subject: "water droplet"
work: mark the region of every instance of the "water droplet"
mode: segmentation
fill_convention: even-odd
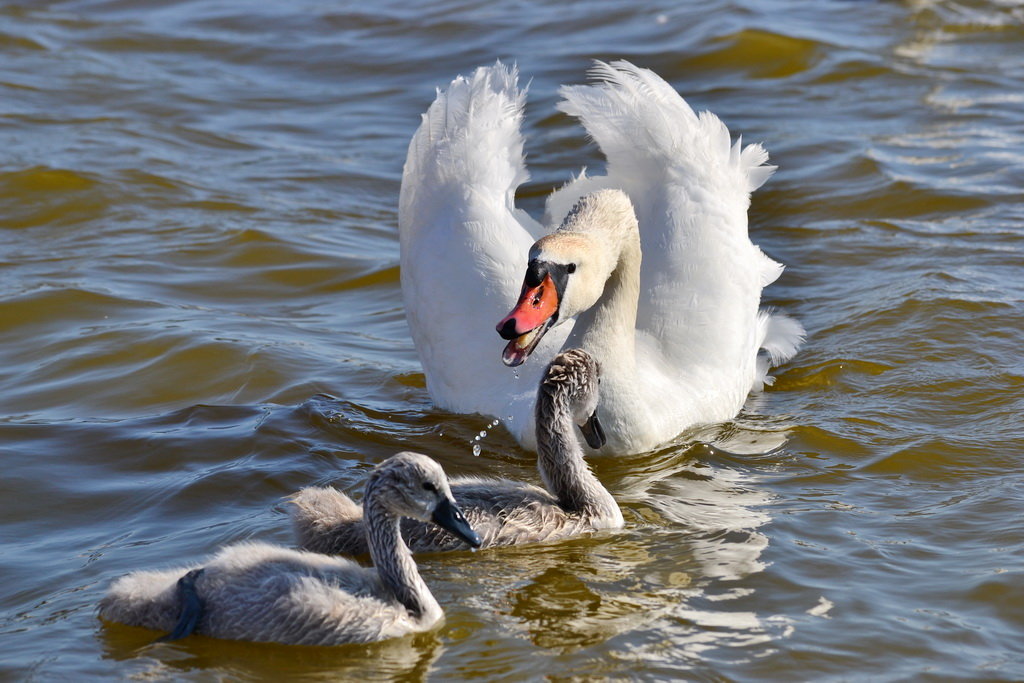
[[[479,438],[483,438],[487,436],[487,431],[483,431],[483,430],[479,432]]]
[[[519,373],[518,369],[514,369],[513,371],[514,379],[517,380],[519,379]]]
[[[475,436],[473,440],[475,441],[479,441],[480,440],[480,436],[478,435],[479,436]]]
[[[474,444],[472,450],[474,456],[480,456],[482,450],[480,445],[478,444]]]
[[[498,426],[500,421],[497,419],[495,419],[495,420],[491,422],[489,426],[492,428]]]

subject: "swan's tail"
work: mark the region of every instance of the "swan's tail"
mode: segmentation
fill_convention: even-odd
[[[179,582],[190,568],[158,571],[137,571],[115,580],[99,603],[99,616],[105,620],[165,631],[173,631],[178,623],[181,610],[181,597],[179,591]]]
[[[362,508],[346,495],[331,487],[306,487],[290,497],[290,516],[299,545],[302,549],[323,553],[334,553],[345,552],[356,554],[366,552],[365,533]]]
[[[761,310],[758,317],[758,325],[762,340],[759,347],[767,354],[758,358],[757,375],[753,388],[756,392],[762,390],[765,385],[771,385],[775,378],[767,374],[769,369],[780,365],[794,356],[805,339],[806,332],[800,323],[787,315],[767,310]]]
[[[409,218],[415,217],[417,225],[428,223],[421,212],[433,206],[444,205],[446,193],[452,193],[452,201],[457,205],[465,201],[463,196],[468,186],[481,196],[504,197],[508,210],[513,211],[515,189],[529,178],[523,155],[523,138],[520,130],[526,91],[518,88],[518,67],[503,65],[500,61],[489,67],[479,67],[467,78],[458,75],[444,92],[438,89],[436,99],[422,117],[422,122],[411,141],[404,170],[400,201],[403,230],[412,223]]]

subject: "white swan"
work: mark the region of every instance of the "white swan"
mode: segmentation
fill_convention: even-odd
[[[595,416],[599,398],[600,367],[583,351],[574,349],[560,353],[550,364],[537,392],[537,414],[538,468],[545,490],[527,483],[474,476],[453,478],[450,485],[456,501],[479,536],[483,548],[563,539],[599,530],[621,528],[624,520],[616,501],[588,467],[573,428],[578,424],[589,445],[599,449],[604,441],[603,428]],[[332,487],[309,487],[294,495],[290,512],[301,547],[311,551],[335,554],[361,554],[368,551],[363,514],[352,500]],[[427,552],[467,548],[464,540],[422,522],[407,520],[402,526],[403,537],[414,552]]]
[[[514,206],[514,190],[526,179],[520,130],[525,93],[517,87],[517,71],[498,64],[455,79],[430,107],[410,144],[400,196],[401,281],[408,320],[435,404],[456,412],[476,412],[501,418],[523,446],[533,448],[533,392],[543,368],[563,344],[582,347],[599,361],[606,377],[600,414],[612,453],[640,452],[667,441],[691,426],[732,418],[752,389],[760,389],[769,366],[790,358],[802,340],[804,330],[793,320],[758,310],[762,288],[777,278],[783,267],[765,256],[747,237],[748,196],[774,172],[761,145],[732,144],[727,128],[711,113],[696,114],[657,74],[622,61],[593,67],[594,85],[562,88],[561,110],[579,118],[608,159],[606,177],[581,176],[549,197],[545,213],[562,224],[551,236],[535,221]],[[497,329],[509,342],[502,357],[507,365],[522,365],[515,374],[501,365],[492,325],[516,304]]]
[[[350,560],[294,550],[263,543],[244,543],[226,547],[199,568],[136,572],[116,580],[100,603],[100,615],[103,619],[160,630],[173,630],[168,639],[175,639],[196,632],[218,638],[292,644],[325,645],[382,640],[432,628],[443,618],[443,611],[423,581],[398,529],[401,516],[437,523],[475,548],[481,543],[454,502],[442,467],[426,456],[405,451],[387,459],[375,468],[367,483],[364,504],[368,542],[374,568],[364,568]]]

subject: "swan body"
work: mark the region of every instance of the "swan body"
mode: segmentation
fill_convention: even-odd
[[[579,425],[593,447],[602,443],[603,429],[595,417],[598,401],[599,366],[589,355],[577,349],[560,353],[547,367],[537,392],[537,417],[538,469],[546,488],[504,479],[460,476],[451,480],[452,495],[481,539],[481,548],[556,540],[604,529],[621,528],[624,519],[614,499],[589,470],[574,432],[574,424]],[[332,487],[304,489],[293,497],[291,514],[301,548],[323,553],[362,554],[367,548],[365,525],[358,505]],[[467,548],[465,542],[447,532],[420,522],[405,520],[401,533],[414,552],[441,551]]]
[[[477,69],[469,79],[458,77],[432,104],[410,144],[399,203],[402,285],[408,319],[432,398],[440,407],[459,412],[477,412],[500,418],[523,446],[535,448],[532,392],[541,370],[563,345],[585,348],[602,366],[607,387],[600,411],[611,453],[631,453],[653,448],[692,426],[729,419],[739,411],[748,393],[764,386],[769,368],[793,356],[803,337],[802,327],[787,317],[759,310],[761,290],[779,276],[783,268],[752,244],[746,231],[749,196],[774,172],[761,145],[732,144],[727,128],[711,113],[696,114],[668,84],[651,71],[618,61],[593,67],[594,84],[562,88],[560,109],[579,119],[608,159],[606,176],[580,176],[550,196],[546,206],[548,230],[514,207],[515,188],[527,179],[520,130],[524,100],[515,71],[500,64]],[[502,359],[519,373],[501,367],[496,339],[487,327],[511,309],[497,329],[509,341]]]
[[[325,645],[382,640],[432,628],[443,618],[442,610],[423,581],[399,532],[399,517],[406,516],[443,525],[470,545],[480,544],[453,501],[442,467],[424,455],[402,452],[378,465],[368,481],[364,503],[368,544],[375,568],[364,568],[350,560],[289,549],[264,543],[244,543],[228,546],[202,564],[175,570],[134,572],[116,581],[100,602],[100,616],[107,620],[168,631],[177,639],[194,631],[217,638],[293,644]]]

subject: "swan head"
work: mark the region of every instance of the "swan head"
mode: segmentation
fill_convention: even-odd
[[[537,405],[537,420],[548,418],[556,409],[568,410],[572,419],[579,427],[587,443],[591,448],[598,449],[606,444],[606,436],[597,415],[600,391],[600,363],[583,349],[570,349],[557,355],[548,366],[539,386]]]
[[[396,515],[433,523],[448,531],[474,548],[481,546],[481,540],[469,524],[453,497],[447,477],[439,464],[427,456],[412,452],[401,452],[387,459],[377,466],[367,483],[366,496],[377,496],[387,509]]]
[[[562,321],[570,319],[595,305],[604,293],[606,283],[618,264],[624,239],[630,236],[638,240],[638,227],[632,205],[627,195],[619,190],[603,190],[583,197],[570,212],[557,231],[540,239],[531,247],[527,270],[518,302],[509,314],[499,322],[496,328],[500,336],[509,341],[501,357],[507,366],[516,366],[525,362],[547,330]]]

